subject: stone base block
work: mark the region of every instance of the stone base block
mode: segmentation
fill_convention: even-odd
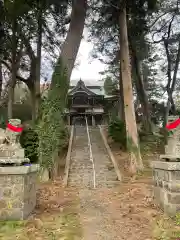
[[[154,187],[154,197],[156,202],[165,213],[166,213],[170,216],[175,216],[178,211],[180,211],[180,193],[173,193],[166,190],[162,188],[158,187]]]
[[[0,167],[0,220],[23,220],[27,218],[31,214],[34,209],[36,205],[36,186],[37,176],[39,165],[33,164],[29,166],[22,166],[4,167]]]
[[[169,215],[174,216],[180,209],[180,163],[178,162],[170,162],[154,161],[156,162],[152,162],[153,173],[154,187],[154,197],[157,204],[159,204],[162,209]]]

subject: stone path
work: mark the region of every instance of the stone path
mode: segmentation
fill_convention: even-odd
[[[115,171],[107,153],[100,133],[99,128],[89,128],[90,137],[92,145],[92,150],[96,175],[96,189],[93,189],[93,165],[89,158],[89,151],[87,131],[85,127],[77,127],[76,125],[71,158],[71,164],[68,184],[78,194],[79,200],[79,214],[83,232],[83,236],[82,240],[147,240],[151,240],[152,231],[149,218],[149,214],[154,214],[154,209],[152,212],[147,203],[145,196],[147,196],[147,186],[141,184],[133,187],[132,185],[121,184],[116,180],[117,178]]]
[[[107,217],[109,220],[109,215],[107,211],[107,206],[105,207],[102,203],[96,196],[98,190],[93,190],[83,189],[85,190],[79,192],[80,204],[80,217],[83,228],[83,240],[113,240],[115,239],[115,235],[113,230],[111,227],[110,231],[107,231],[108,227]]]
[[[71,158],[70,173],[69,171],[68,185],[74,187],[81,188],[92,188],[93,186],[93,179],[92,164],[90,161],[89,156],[89,152],[88,139],[86,127],[76,126],[74,132],[74,136],[72,149]]]
[[[89,151],[87,131],[85,127],[75,126],[75,132],[72,151],[70,172],[69,175],[68,185],[76,187],[78,191],[80,202],[80,217],[82,222],[84,233],[84,238],[82,239],[88,240],[97,239],[108,240],[115,239],[115,232],[110,231],[108,234],[107,227],[108,223],[106,218],[104,217],[104,213],[109,219],[109,213],[107,213],[107,209],[95,196],[100,189],[106,188],[113,187],[118,184],[117,177],[111,161],[108,155],[105,147],[98,127],[94,128],[89,126],[89,133],[92,145],[92,151],[95,168],[96,180],[96,189],[93,189],[93,166],[90,160],[89,155]]]
[[[99,128],[91,128],[93,127],[89,128],[91,142],[92,144],[92,150],[95,167],[96,179],[96,186],[97,188],[104,187],[113,187],[120,183],[117,180],[117,176],[112,162],[108,155],[107,151],[100,133]]]
[[[76,126],[75,131],[72,149],[71,162],[68,185],[82,188],[93,188],[93,166],[90,160],[88,141],[87,131],[85,127]],[[108,155],[104,144],[98,127],[92,128],[94,127],[89,127],[90,138],[92,145],[92,153],[95,167],[96,185],[97,188],[102,187],[112,187],[118,184],[117,177],[111,160]]]
[[[124,184],[118,187],[108,188],[99,188],[95,190],[89,190],[87,189],[79,192],[80,204],[80,208],[79,210],[81,223],[83,230],[83,240],[150,240],[154,239],[152,230],[154,225],[155,217],[157,216],[157,212],[156,208],[152,207],[152,201],[150,195],[150,191],[147,185],[142,183],[136,184]]]

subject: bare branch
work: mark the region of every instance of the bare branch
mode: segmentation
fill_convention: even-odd
[[[167,92],[169,92],[171,81],[172,80],[171,77],[171,60],[169,52],[168,45],[169,44],[167,39],[164,38],[163,40],[164,42],[165,52],[166,50],[167,62],[168,65],[167,70],[168,82],[166,88]]]
[[[149,30],[150,29],[156,24],[159,19],[160,21],[160,17],[161,18],[170,12],[164,12],[166,13],[162,13],[159,17],[155,19],[153,23],[149,26]]]
[[[170,35],[172,24],[176,15],[175,13],[168,22],[164,22],[166,23],[162,25],[161,28],[154,32],[152,36],[153,43],[159,43],[163,42],[166,36],[167,35],[168,35],[167,37],[169,40],[170,36]],[[168,23],[169,21],[168,32],[165,32],[160,40],[156,41],[154,39],[155,34],[159,33],[163,32],[162,31]]]

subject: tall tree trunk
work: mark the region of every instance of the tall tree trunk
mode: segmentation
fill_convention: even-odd
[[[132,83],[131,76],[130,64],[129,55],[129,48],[127,31],[126,12],[126,7],[124,3],[124,6],[120,5],[122,6],[122,10],[120,10],[119,21],[119,27],[120,35],[119,33],[120,51],[120,62],[121,66],[122,82],[123,87],[124,105],[125,120],[126,126],[127,139],[127,143],[130,154],[130,170],[133,174],[137,172],[137,170],[141,170],[143,169],[143,165],[140,152],[138,138],[137,128],[135,116],[135,113],[133,97]]]
[[[0,1],[0,12],[1,16],[0,27],[0,56],[2,59],[2,54],[4,50],[5,37],[5,33],[4,29],[5,25],[4,26],[5,22],[5,12],[4,5],[4,1]]]
[[[135,84],[139,100],[140,100],[141,105],[143,112],[143,125],[144,129],[147,133],[151,133],[152,131],[152,126],[150,114],[149,107],[148,98],[145,90],[140,67],[140,64],[136,55],[136,53],[133,49],[132,51],[133,65],[135,69],[136,73],[136,79]]]
[[[34,86],[30,88],[29,89],[31,97],[31,108],[32,122],[36,122],[35,121],[37,117],[36,110],[36,95],[35,86]]]
[[[4,42],[4,27],[2,22],[0,22],[0,100],[2,96],[3,77],[2,72],[2,61],[1,63],[2,59],[3,50]],[[0,7],[2,14],[4,11],[3,7],[4,9],[3,3],[4,2],[0,1]]]
[[[8,95],[8,117],[9,119],[13,117],[13,110],[14,94],[14,90],[16,83],[16,75],[17,71],[16,66],[16,52],[17,48],[16,29],[16,23],[17,25],[16,19],[13,20],[12,29],[12,61],[11,74],[11,78],[9,86]]]
[[[36,75],[37,74],[36,69],[37,65],[36,67],[36,62],[37,60],[35,56],[34,55],[31,59],[31,65],[30,74],[30,78],[27,85],[29,89],[31,96],[31,110],[32,118],[32,122],[36,122],[35,121],[37,118],[38,117],[36,113],[37,113],[36,108],[37,104],[36,101],[37,103],[36,92],[36,87],[37,86],[38,89],[38,84],[36,86]],[[39,101],[38,102],[39,104]]]
[[[41,68],[41,60],[42,42],[42,10],[41,6],[39,6],[38,13],[38,25],[37,46],[37,50],[36,67],[36,71],[35,88],[35,99],[33,100],[33,104],[35,104],[34,108],[35,112],[33,115],[32,113],[33,119],[34,117],[33,122],[38,116],[40,100],[40,80],[41,74],[40,76]]]
[[[68,32],[66,38],[62,47],[61,53],[59,57],[53,73],[51,84],[51,88],[48,93],[47,104],[47,109],[43,111],[42,116],[42,124],[47,118],[51,118],[51,121],[47,119],[48,125],[46,126],[47,130],[42,129],[43,133],[39,135],[40,139],[39,147],[41,155],[40,161],[46,161],[43,159],[47,159],[44,152],[44,146],[47,146],[46,149],[49,149],[49,141],[46,141],[44,134],[46,137],[46,133],[51,139],[51,134],[53,138],[56,134],[56,143],[50,148],[53,152],[48,153],[48,159],[53,158],[51,164],[48,165],[50,167],[46,166],[50,172],[55,165],[57,153],[61,150],[58,141],[62,144],[63,140],[67,140],[64,135],[64,121],[63,116],[64,110],[66,106],[66,101],[69,84],[71,75],[77,55],[82,37],[85,21],[87,6],[87,0],[74,0],[73,2],[71,16],[71,20]],[[52,102],[54,103],[54,108],[48,104]],[[56,131],[51,127],[56,124]],[[52,120],[54,114],[56,117]],[[47,112],[50,112],[47,117]],[[57,120],[57,115],[58,117],[58,123]],[[58,134],[55,133],[58,131]]]
[[[0,100],[2,96],[2,92],[3,80],[2,69],[2,65],[0,60]]]
[[[119,95],[119,115],[121,120],[124,121],[125,121],[124,106],[124,96],[123,91],[122,78],[121,67],[121,63],[120,66],[120,73],[119,88],[120,88]]]
[[[68,32],[65,40],[62,46],[61,55],[60,53],[61,64],[62,62],[64,68],[66,68],[66,72],[68,83],[69,83],[71,75],[77,55],[82,37],[85,21],[87,6],[87,0],[74,0],[73,2],[71,16],[71,20]],[[52,86],[53,84],[53,78],[52,80]]]
[[[168,97],[166,108],[164,110],[164,116],[163,127],[165,130],[163,133],[164,139],[164,143],[167,144],[168,138],[168,134],[166,130],[166,125],[168,121],[168,118],[171,105],[169,98]]]

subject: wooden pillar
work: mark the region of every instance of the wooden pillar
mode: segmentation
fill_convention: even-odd
[[[92,116],[92,126],[95,126],[96,124],[95,119],[93,114]]]
[[[70,122],[71,118],[69,114],[67,117],[68,117],[68,125],[71,125],[71,120]]]

